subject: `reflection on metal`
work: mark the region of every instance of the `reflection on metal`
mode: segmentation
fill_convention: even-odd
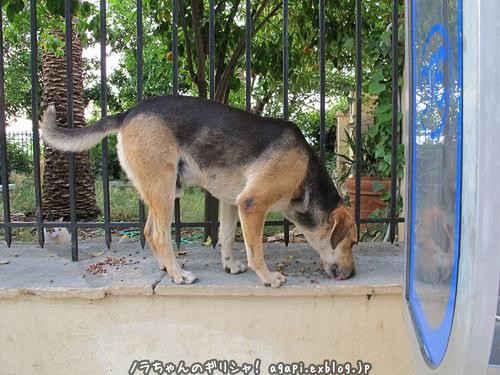
[[[412,7],[412,111],[412,147],[411,202],[409,256],[408,298],[411,312],[424,356],[431,367],[438,367],[444,356],[450,335],[455,304],[460,237],[461,177],[462,151],[462,45],[461,0],[448,1],[422,0],[412,0]]]
[[[439,23],[432,26],[425,40],[421,60],[422,64],[420,67],[418,86],[418,91],[421,96],[419,99],[419,108],[417,110],[418,115],[423,117],[420,123],[422,128],[429,132],[430,139],[435,140],[442,135],[444,126],[447,121],[450,108],[450,93],[451,89],[447,86],[447,82],[452,82],[452,52],[446,27]]]

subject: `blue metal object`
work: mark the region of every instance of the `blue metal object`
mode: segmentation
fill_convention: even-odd
[[[439,366],[445,355],[452,327],[457,290],[460,243],[460,220],[461,216],[463,88],[462,55],[462,0],[451,2],[445,1],[413,0],[411,24],[412,105],[411,136],[411,191],[409,255],[409,276],[407,280],[407,297],[412,317],[419,339],[422,352],[430,368]]]

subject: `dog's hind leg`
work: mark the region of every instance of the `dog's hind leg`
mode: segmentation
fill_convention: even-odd
[[[191,284],[196,280],[196,276],[190,272],[183,270],[176,258],[173,250],[170,229],[170,225],[173,209],[173,204],[175,196],[175,179],[176,173],[173,169],[168,178],[159,178],[145,186],[140,186],[141,194],[144,198],[149,209],[148,219],[145,230],[145,236],[157,259],[161,267],[164,267],[174,283],[179,284]]]
[[[278,287],[282,285],[286,282],[286,278],[279,272],[270,272],[264,260],[263,235],[264,226],[267,213],[273,202],[267,202],[263,197],[259,198],[258,189],[250,189],[246,188],[239,196],[237,200],[238,206],[238,210],[243,232],[249,266],[254,270],[265,286]]]
[[[247,267],[244,263],[234,260],[233,255],[233,247],[238,217],[238,210],[237,206],[228,204],[221,201],[220,204],[220,223],[221,221],[219,235],[221,250],[221,256],[223,269],[228,273],[234,274],[238,274],[246,271]]]
[[[144,234],[148,244],[149,245],[156,260],[158,264],[162,270],[166,271],[166,267],[163,262],[162,259],[160,259],[159,255],[160,253],[157,248],[155,244],[153,239],[154,237],[154,229],[155,231],[154,219],[152,215],[152,213],[149,209],[148,214],[148,218],[146,222],[144,230]]]
[[[179,158],[179,149],[172,134],[161,120],[153,117],[144,117],[139,116],[123,128],[118,137],[118,153],[121,164],[134,184],[142,198],[149,208],[148,220],[145,227],[145,236],[160,266],[166,269],[171,279],[177,284],[190,284],[196,280],[196,276],[182,269],[175,256],[172,245],[170,228],[176,191],[177,170]],[[145,132],[144,124],[148,125]]]

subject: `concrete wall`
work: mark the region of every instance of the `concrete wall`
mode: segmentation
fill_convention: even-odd
[[[315,296],[233,296],[110,296],[97,300],[74,298],[56,299],[24,295],[0,299],[0,374],[10,375],[47,374],[127,374],[133,360],[145,359],[176,363],[183,359],[187,364],[213,359],[233,359],[238,362],[254,363],[256,358],[262,359],[261,374],[267,374],[269,364],[281,361],[288,362],[322,363],[326,358],[340,362],[362,360],[374,365],[369,374],[413,374],[414,370],[405,326],[403,322],[401,294]]]

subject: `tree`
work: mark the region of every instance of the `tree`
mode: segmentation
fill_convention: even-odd
[[[45,144],[44,153],[45,166],[43,182],[43,209],[46,216],[53,219],[61,217],[69,218],[69,184],[68,159],[66,154]],[[54,51],[46,50],[43,54],[42,62],[43,72],[43,98],[44,106],[53,104],[56,109],[58,126],[67,127],[67,91],[66,56],[57,56]],[[76,191],[76,214],[78,219],[91,220],[96,219],[100,212],[96,202],[94,183],[94,176],[90,167],[89,152],[75,153]],[[82,45],[77,34],[73,34],[72,62],[73,66],[73,85],[74,89],[73,100],[73,127],[83,127],[85,123],[84,113],[85,107],[83,84],[83,74]],[[60,30],[54,29],[51,34],[62,41],[66,38]]]
[[[252,1],[252,86],[251,91],[254,112],[279,117],[282,112],[282,2],[278,0]],[[308,0],[290,0],[289,11],[290,117],[306,127],[311,127],[313,123],[300,123],[315,117],[302,116],[305,108],[310,113],[316,111],[310,104],[318,101],[319,81],[319,2]],[[216,0],[215,19],[215,84],[216,92],[215,99],[235,106],[244,107],[245,99],[244,75],[245,25],[244,1],[238,0]],[[179,93],[206,97],[208,88],[208,0],[178,0],[179,16]],[[327,1],[326,14],[326,63],[328,107],[332,107],[339,98],[354,90],[354,60],[355,0]],[[172,92],[172,0],[151,0],[144,3],[144,96],[149,97]],[[109,41],[114,52],[123,56],[120,65],[110,76],[110,85],[116,89],[109,94],[110,111],[122,111],[135,103],[136,92],[135,17],[135,3],[115,0],[109,0]],[[368,81],[373,74],[380,34],[384,32],[390,20],[391,1],[377,2],[369,0],[364,2],[363,37],[364,77]],[[91,91],[98,103],[98,92],[95,85]],[[328,126],[332,134],[333,123],[329,121]]]
[[[37,13],[42,15],[39,19],[39,32],[42,49],[42,82],[44,107],[54,103],[57,113],[57,123],[66,127],[67,109],[66,64],[63,28],[64,1],[47,0],[37,4]],[[10,78],[6,82],[9,90],[8,101],[12,105],[10,115],[18,115],[22,112],[29,113],[30,101],[29,89],[31,86],[29,70],[29,3],[22,0],[10,0],[4,3],[8,20],[7,43],[10,57],[7,66],[7,74]],[[43,213],[50,219],[69,218],[69,196],[68,161],[66,154],[47,146],[44,148],[43,205]],[[74,15],[82,18],[73,31],[73,52],[72,56],[74,96],[74,127],[85,126],[84,114],[85,106],[83,83],[82,45],[79,34],[90,25],[85,21],[94,9],[89,2],[73,1]],[[99,213],[95,197],[94,178],[90,168],[89,152],[75,154],[76,188],[76,208],[77,218],[83,220],[95,220]],[[12,70],[19,68],[18,75]],[[23,89],[16,92],[17,87]]]
[[[289,0],[289,80],[290,118],[299,124],[313,146],[319,143],[319,121],[317,108],[319,85],[319,0]],[[251,95],[254,112],[272,116],[282,116],[282,88],[282,0],[252,0],[251,15],[253,28],[252,47]],[[326,4],[327,145],[334,145],[335,128],[334,115],[337,108],[345,107],[347,93],[354,90],[355,0],[330,0]],[[245,1],[239,0],[215,0],[215,41],[215,99],[239,107],[245,107],[244,70]],[[108,42],[113,52],[121,57],[118,66],[109,76],[108,106],[111,113],[120,112],[135,104],[137,91],[136,82],[136,1],[108,0]],[[177,0],[179,12],[179,36],[177,45],[179,52],[179,93],[204,97],[208,96],[208,0]],[[145,98],[172,92],[172,35],[173,27],[172,0],[144,0],[143,14],[144,24],[144,71],[143,78]],[[364,92],[385,89],[383,99],[390,88],[387,74],[389,67],[386,59],[381,59],[380,53],[387,46],[381,46],[381,35],[386,34],[391,18],[391,1],[365,0],[363,4],[363,56]],[[85,45],[92,44],[98,37],[98,13],[95,7],[78,2],[80,10],[88,8],[87,15],[78,17],[77,27]],[[85,86],[85,101],[99,102],[99,82],[97,76],[92,77],[89,63],[84,69],[89,78]],[[54,3],[61,5],[63,1],[47,0],[42,19],[52,18]],[[61,39],[46,35],[44,49],[57,50]],[[26,41],[27,27],[19,28],[19,22],[6,27],[16,26],[17,40]],[[10,96],[19,108],[30,108],[25,96],[21,97]],[[6,62],[6,69],[15,69],[15,59]],[[327,160],[333,159],[333,147],[328,147]],[[6,31],[6,39],[15,35]],[[382,68],[384,75],[377,74]],[[17,3],[23,0],[8,0]]]

